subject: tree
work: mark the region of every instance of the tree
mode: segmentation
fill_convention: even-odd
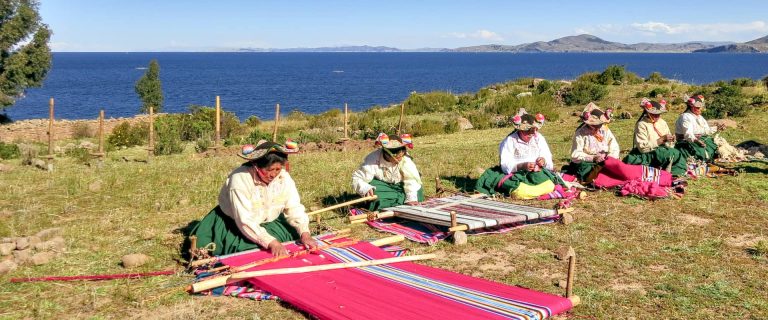
[[[14,104],[16,99],[23,96],[26,88],[33,87],[40,87],[51,66],[51,53],[48,44],[51,34],[48,26],[42,23],[38,11],[38,4],[36,0],[1,0],[0,5],[0,110]]]
[[[150,107],[153,107],[154,112],[162,112],[163,96],[161,84],[159,77],[159,65],[156,59],[151,60],[148,68],[146,72],[137,82],[135,86],[135,90],[142,100],[141,112],[148,113]]]

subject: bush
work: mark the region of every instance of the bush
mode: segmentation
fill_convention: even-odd
[[[564,98],[565,105],[584,105],[590,102],[600,100],[608,94],[608,89],[603,85],[582,81],[578,81],[573,84],[572,88],[565,93]]]
[[[436,91],[422,94],[416,93],[412,93],[405,101],[405,113],[411,115],[415,115],[428,113],[452,111],[455,109],[457,103],[457,99],[452,93]]]
[[[90,154],[90,150],[89,150],[85,148],[73,148],[66,151],[65,155],[69,157],[74,158],[77,162],[82,163],[89,163],[92,157]]]
[[[472,123],[473,128],[479,130],[487,129],[499,126],[495,122],[492,114],[480,112],[475,112],[477,113],[472,113],[467,115],[467,119]]]
[[[243,144],[251,144],[256,145],[260,140],[272,141],[272,133],[260,131],[259,129],[255,129],[247,136],[243,142]],[[282,133],[278,132],[277,139],[277,143],[282,143],[286,141],[286,136]]]
[[[94,134],[89,124],[84,122],[78,122],[73,125],[73,129],[72,134],[73,138],[78,139],[89,138],[94,136]]]
[[[327,129],[320,129],[322,130],[302,131],[299,133],[299,137],[295,141],[299,143],[316,142],[335,142],[339,139],[339,135],[335,130]]]
[[[645,81],[650,83],[659,84],[665,84],[669,83],[669,80],[665,79],[660,72],[652,72],[649,76]]]
[[[669,88],[661,87],[657,87],[648,92],[648,93],[647,97],[656,98],[664,97],[669,95],[671,91]]]
[[[486,108],[486,112],[493,114],[497,114],[506,116],[510,116],[516,114],[520,108],[525,108],[527,112],[532,114],[541,113],[548,119],[558,119],[560,115],[556,112],[557,104],[554,98],[548,95],[539,95],[537,94],[530,96],[518,98],[513,95],[509,94],[497,98],[489,102]]]
[[[704,112],[704,117],[711,117],[720,118],[728,116],[732,116],[737,117],[745,115],[748,109],[748,106],[746,102],[746,97],[742,94],[741,87],[729,85],[725,85],[716,90],[713,94],[714,96],[708,104]]]
[[[539,94],[548,94],[550,95],[555,94],[556,91],[559,90],[561,85],[558,83],[553,82],[546,80],[542,80],[544,81],[539,82],[537,86],[536,87],[536,93]]]
[[[320,114],[310,117],[307,127],[312,128],[342,127],[343,125],[343,117],[341,109],[332,109]]]
[[[115,147],[132,147],[138,145],[142,145],[148,141],[149,132],[147,123],[137,123],[136,125],[132,125],[128,122],[122,122],[115,127],[107,139],[108,144]]]
[[[15,159],[20,157],[21,155],[20,149],[19,149],[18,145],[14,144],[7,144],[3,142],[0,142],[0,159]]]
[[[731,80],[730,84],[734,86],[743,87],[752,87],[757,86],[757,81],[754,80],[750,78],[738,78]]]
[[[751,105],[756,106],[761,106],[767,104],[768,104],[768,94],[761,94],[752,97]]]
[[[213,139],[209,136],[207,137],[202,137],[197,139],[195,143],[195,148],[196,152],[201,153],[206,151],[213,146]]]
[[[305,120],[308,116],[307,114],[299,110],[293,108],[285,118],[287,120],[296,121]]]
[[[261,120],[258,116],[252,115],[246,119],[245,124],[250,127],[256,127],[260,125],[262,121]]]
[[[179,122],[177,122],[177,117],[163,116],[158,118],[155,123],[156,135],[156,139],[154,151],[156,155],[167,155],[180,153],[184,150],[184,146],[181,137]]]
[[[761,79],[761,81],[766,88],[767,90],[768,88],[768,76],[765,76],[765,77]]]
[[[415,136],[424,136],[445,133],[446,125],[443,121],[428,119],[424,119],[417,122],[413,125],[411,129],[411,133]]]

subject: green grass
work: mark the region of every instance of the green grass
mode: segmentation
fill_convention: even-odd
[[[575,203],[577,222],[567,226],[554,224],[531,227],[505,234],[471,237],[467,246],[457,247],[445,242],[429,247],[407,242],[403,244],[415,253],[437,252],[440,258],[423,263],[492,280],[560,295],[564,290],[554,285],[565,277],[566,263],[554,259],[552,253],[561,246],[574,246],[578,256],[575,290],[584,303],[573,310],[574,316],[604,319],[629,318],[768,318],[767,251],[768,200],[765,163],[736,164],[745,172],[739,176],[691,181],[688,194],[681,200],[644,201],[633,198],[618,198],[611,192],[590,193],[588,199]],[[118,265],[122,255],[139,252],[153,257],[149,263],[133,271],[142,272],[180,268],[178,249],[183,239],[178,230],[207,213],[215,205],[219,189],[228,172],[242,162],[233,156],[203,158],[193,153],[191,144],[183,154],[153,158],[152,163],[122,162],[121,157],[143,159],[146,153],[139,147],[110,153],[102,167],[82,165],[74,158],[56,158],[56,171],[49,173],[20,165],[20,160],[5,161],[15,167],[11,173],[0,173],[0,237],[28,235],[48,227],[62,227],[67,241],[67,254],[44,266],[24,266],[0,278],[0,318],[209,318],[213,317],[274,319],[301,318],[305,315],[281,303],[190,296],[179,290],[190,277],[183,275],[132,280],[72,283],[6,283],[10,277],[57,275],[84,275],[128,272]],[[434,177],[440,177],[444,187],[459,189],[470,187],[483,169],[496,164],[498,144],[510,129],[492,129],[416,137],[413,155],[423,175],[427,196],[434,194]],[[350,175],[369,150],[342,152],[314,152],[291,156],[292,173],[307,208],[318,208],[336,202],[351,192]],[[552,148],[558,168],[567,160],[576,119],[568,114],[579,108],[561,108],[561,120],[550,122],[542,130]],[[727,130],[723,135],[734,144],[747,139],[761,140],[766,136],[767,113],[754,112],[750,118],[736,119],[744,128]],[[619,120],[610,125],[623,149],[630,149],[633,120]],[[324,222],[336,228],[346,227],[342,211],[324,213]],[[352,226],[355,237],[366,239],[386,236],[366,226]],[[681,218],[684,214],[713,221],[707,224],[692,224]],[[757,239],[753,243],[737,244],[733,238]],[[90,191],[90,184],[100,182],[101,190]],[[677,112],[670,112],[665,117],[671,124]]]

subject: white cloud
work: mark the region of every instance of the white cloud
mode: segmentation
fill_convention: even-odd
[[[763,21],[757,21],[742,23],[723,23],[701,24],[669,24],[661,22],[650,21],[643,23],[632,23],[631,26],[634,29],[643,33],[654,34],[680,35],[684,34],[697,35],[718,36],[737,33],[764,33],[768,32],[768,24]]]
[[[461,39],[478,39],[489,40],[500,41],[505,39],[495,32],[482,29],[484,30],[478,30],[474,32],[470,33],[451,33],[447,36]]]

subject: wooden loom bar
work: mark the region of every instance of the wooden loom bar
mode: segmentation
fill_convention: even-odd
[[[369,201],[377,199],[377,195],[370,195],[372,196],[368,196],[357,199],[352,200],[341,203],[324,208],[307,213],[307,215],[311,216],[320,213],[327,211],[333,210],[338,208],[354,204],[362,202]]]
[[[421,255],[407,256],[370,260],[351,262],[329,264],[312,266],[289,268],[283,268],[245,272],[234,274],[229,278],[236,280],[252,278],[261,276],[302,273],[340,269],[364,267],[385,264],[423,260],[436,258],[437,254],[423,254]]]
[[[395,235],[376,240],[370,241],[371,244],[375,246],[380,247],[385,245],[389,245],[395,243],[401,242],[405,240],[405,237],[402,235]]]
[[[272,141],[275,142],[277,141],[277,137],[279,124],[280,116],[280,107],[279,103],[277,103],[275,109],[275,116],[273,132]]]

